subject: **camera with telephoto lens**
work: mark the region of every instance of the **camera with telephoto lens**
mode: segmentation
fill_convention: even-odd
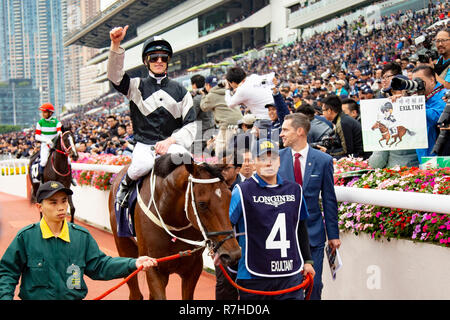
[[[422,63],[429,63],[431,58],[432,62],[433,61],[437,60],[439,58],[439,54],[436,50],[432,49],[433,50],[426,50],[425,52],[418,54],[418,61]]]
[[[447,103],[437,123],[437,127],[440,128],[446,128],[450,127],[450,91],[448,91],[445,95],[446,100],[447,98]],[[432,153],[434,153],[438,155],[441,155],[442,149],[444,147],[445,143],[449,138],[450,140],[450,130],[440,130],[440,133],[433,148]]]
[[[332,149],[333,148],[340,148],[341,146],[341,142],[339,137],[337,133],[333,130],[330,134],[327,134],[322,137],[319,142],[310,143],[310,146],[314,148],[319,149],[318,146],[320,146],[324,147],[328,150]]]
[[[423,80],[419,78],[416,78],[412,80],[407,80],[395,77],[394,77],[391,82],[391,86],[392,90],[405,90],[415,92],[420,91],[424,91],[425,89],[425,84]]]

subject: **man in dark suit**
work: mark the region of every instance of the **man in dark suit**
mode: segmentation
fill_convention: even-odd
[[[297,182],[302,185],[308,211],[310,215],[307,222],[312,257],[314,261],[314,268],[316,272],[311,299],[320,300],[323,286],[321,278],[326,238],[328,237],[328,245],[332,248],[333,252],[340,247],[337,202],[334,189],[333,168],[333,160],[330,155],[310,147],[307,142],[307,137],[310,126],[309,119],[304,114],[294,113],[285,117],[280,136],[286,148],[280,151],[280,165],[279,174],[284,179]],[[322,198],[323,216],[319,203],[319,194]]]

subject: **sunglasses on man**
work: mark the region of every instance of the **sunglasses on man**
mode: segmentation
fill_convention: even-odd
[[[156,63],[160,57],[162,62],[167,63],[169,59],[169,55],[168,54],[164,54],[159,53],[155,54],[150,54],[146,57],[148,62],[152,63]]]

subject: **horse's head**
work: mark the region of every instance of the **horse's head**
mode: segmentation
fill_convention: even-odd
[[[380,124],[379,120],[378,122],[377,120],[371,128],[371,130],[375,130],[375,129],[379,128]]]
[[[241,258],[241,250],[236,240],[232,226],[229,217],[229,208],[231,197],[231,193],[223,179],[220,167],[215,167],[205,163],[193,163],[185,164],[188,174],[187,188],[191,185],[192,190],[189,194],[188,199],[188,217],[194,227],[201,231],[203,230],[205,236],[210,240],[214,250],[218,254],[221,261],[224,265],[235,264]],[[196,216],[196,212],[201,224],[200,227]]]
[[[61,145],[61,150],[66,153],[75,161],[78,159],[78,154],[75,147],[74,138],[70,130],[67,130],[62,133],[60,137]]]

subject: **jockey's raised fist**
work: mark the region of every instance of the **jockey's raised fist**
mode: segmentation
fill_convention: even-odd
[[[113,28],[110,32],[110,38],[113,43],[119,43],[123,40],[125,36],[129,26],[127,25],[124,27],[117,27]]]

